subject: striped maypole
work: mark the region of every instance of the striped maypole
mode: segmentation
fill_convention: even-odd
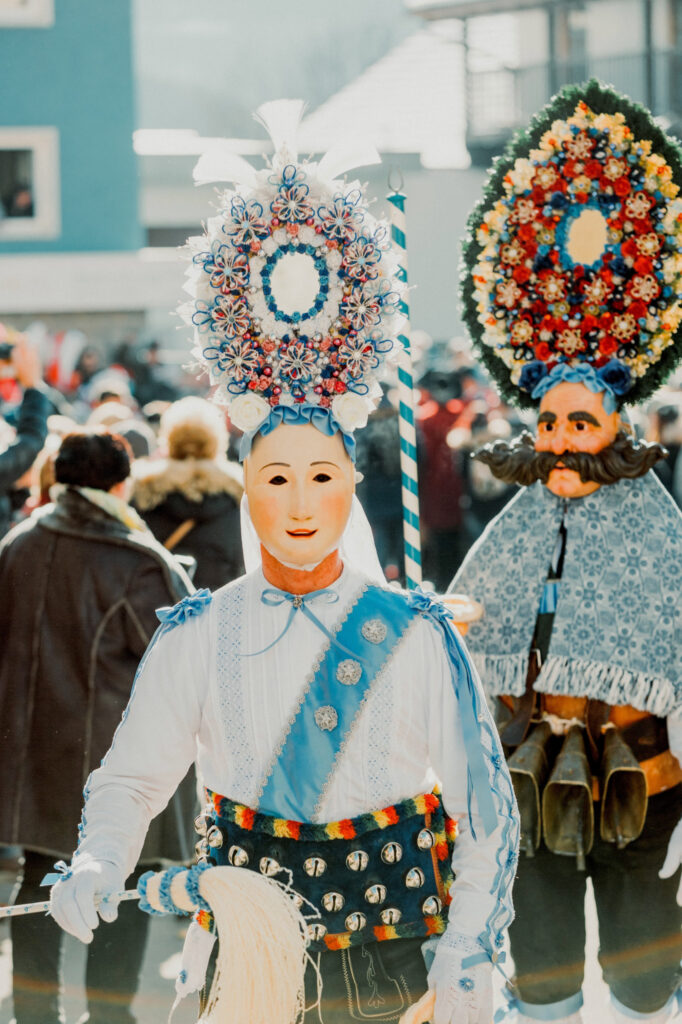
[[[405,575],[408,589],[414,589],[422,580],[417,457],[414,404],[413,366],[409,336],[409,305],[407,299],[408,266],[406,244],[405,195],[397,189],[386,197],[390,205],[391,223],[391,239],[399,258],[399,278],[406,287],[400,301],[399,308],[405,319],[404,333],[399,335],[400,349],[398,364],[399,394],[400,458],[401,466],[404,550]]]

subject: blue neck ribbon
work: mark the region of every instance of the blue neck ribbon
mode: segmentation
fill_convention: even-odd
[[[274,640],[263,649],[241,656],[248,657],[253,657],[264,653],[272,648],[285,636],[292,624],[298,610],[307,618],[338,648],[345,654],[357,659],[357,654],[342,645],[315,614],[309,606],[311,602],[322,600],[327,604],[338,603],[339,595],[331,589],[324,589],[300,595],[295,595],[291,593],[273,588],[266,588],[261,595],[261,603],[269,607],[277,607],[287,602],[291,605],[288,617],[283,629]]]

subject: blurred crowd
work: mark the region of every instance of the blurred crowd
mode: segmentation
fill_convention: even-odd
[[[0,661],[0,849],[16,860],[18,902],[41,900],[41,880],[57,858],[69,859],[76,838],[82,791],[90,772],[105,755],[132,689],[137,665],[157,626],[155,610],[201,587],[216,589],[243,573],[240,533],[241,468],[235,456],[239,439],[225,414],[158,344],[121,343],[107,359],[77,331],[40,339],[0,325],[0,614],[5,638]],[[533,428],[533,419],[503,404],[463,341],[437,343],[415,332],[415,395],[423,569],[430,586],[443,593],[470,547],[515,491],[470,457],[481,445]],[[399,414],[396,380],[388,375],[381,403],[358,438],[358,492],[374,531],[379,556],[389,581],[402,582],[402,515]],[[89,1024],[130,1024],[147,934],[139,915],[122,909],[116,928],[101,930],[87,953],[86,986]],[[37,915],[12,919],[15,1024],[59,1024],[63,1018],[60,1006],[61,932],[49,917]],[[657,470],[662,482],[682,506],[682,382],[665,387],[633,427],[639,435],[664,443],[670,456]],[[195,840],[187,828],[197,804],[196,781],[190,774],[153,827],[134,874],[163,861],[190,861]]]
[[[191,558],[209,536],[230,550],[216,561],[214,548],[193,570],[195,585],[215,587],[232,578],[240,563],[238,519],[220,518],[239,504],[241,479],[236,460],[239,436],[219,407],[180,399],[206,397],[209,391],[181,367],[179,357],[153,341],[139,345],[128,339],[113,346],[108,359],[77,330],[48,336],[41,325],[24,335],[0,325],[0,458],[7,469],[0,468],[0,537],[37,508],[48,503],[54,482],[53,463],[62,438],[74,429],[108,429],[126,439],[134,459],[129,488],[131,502],[159,542],[171,545],[178,555]],[[439,592],[446,587],[472,544],[512,495],[514,488],[495,479],[488,468],[470,457],[481,446],[534,427],[533,417],[504,404],[463,339],[435,343],[422,332],[414,332],[415,391],[423,576]],[[397,384],[388,371],[382,401],[358,439],[359,494],[374,531],[380,559],[389,579],[402,582],[402,512]],[[638,435],[666,445],[670,456],[655,469],[663,483],[682,507],[682,378],[669,382],[633,424]],[[230,540],[224,539],[229,519]]]

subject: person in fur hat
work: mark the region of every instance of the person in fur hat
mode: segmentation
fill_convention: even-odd
[[[164,458],[141,459],[133,466],[134,484],[132,502],[158,540],[175,553],[193,556],[198,564],[194,580],[197,586],[214,590],[243,573],[239,520],[239,504],[243,490],[241,468],[226,460],[227,432],[223,415],[214,405],[199,397],[186,397],[170,406],[161,418],[161,438],[169,454]]]

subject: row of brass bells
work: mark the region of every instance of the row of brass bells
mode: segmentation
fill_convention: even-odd
[[[211,852],[211,848],[208,842],[205,838],[201,838],[195,845],[195,851],[197,858],[207,858]]]

